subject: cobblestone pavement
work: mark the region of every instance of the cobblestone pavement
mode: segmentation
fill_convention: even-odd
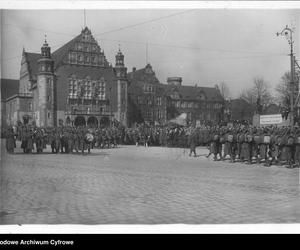
[[[199,157],[188,157],[188,150],[171,148],[123,146],[116,149],[93,150],[91,155],[68,155],[62,154],[52,155],[49,149],[42,155],[25,155],[21,153],[18,143],[17,153],[13,155],[6,155],[2,146],[1,171],[0,224],[118,224],[123,223],[127,224],[136,223],[148,224],[157,223],[161,224],[174,223],[208,224],[223,223],[300,223],[299,180],[299,169],[288,169],[284,167],[274,166],[268,168],[263,166],[224,162],[215,162],[203,156],[208,151],[204,148],[198,148]]]

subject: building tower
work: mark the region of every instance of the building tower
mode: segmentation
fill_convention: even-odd
[[[37,87],[37,108],[36,121],[38,126],[56,126],[54,107],[54,62],[51,57],[51,50],[45,38],[45,41],[41,49],[41,57],[38,61]]]
[[[123,124],[125,126],[127,126],[127,110],[128,100],[127,96],[128,90],[127,73],[127,69],[124,64],[124,56],[119,47],[119,50],[115,58],[116,58],[115,71],[117,79],[117,120]]]

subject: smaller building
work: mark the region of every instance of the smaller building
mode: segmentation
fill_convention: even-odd
[[[128,79],[130,83],[128,90],[129,108],[128,106],[129,112],[128,117],[130,126],[131,124],[143,122],[151,124],[162,124],[166,122],[167,118],[167,97],[165,96],[164,89],[162,85],[157,78],[150,64],[147,64],[145,68],[137,70],[134,67],[132,72],[128,73]]]
[[[1,129],[5,129],[6,127],[10,125],[14,125],[17,121],[18,120],[22,120],[22,117],[20,117],[21,113],[18,113],[18,104],[20,103],[20,99],[22,99],[22,98],[19,94],[19,80],[11,79],[1,79]],[[11,121],[10,119],[11,117],[15,118]]]
[[[161,83],[156,76],[150,64],[147,64],[144,68],[137,70],[133,68],[132,72],[128,73],[128,80],[131,82],[128,90],[129,98],[129,116],[130,124],[137,122],[156,123],[163,124],[181,114],[186,112],[188,122],[193,123],[193,124],[210,122],[215,123],[220,121],[223,119],[224,107],[224,100],[219,90],[213,87],[200,87],[196,85],[192,86],[184,85],[182,84],[183,80],[181,77],[167,77],[167,84]]]

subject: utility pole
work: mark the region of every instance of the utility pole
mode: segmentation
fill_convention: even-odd
[[[289,53],[290,59],[291,74],[290,91],[290,105],[291,103],[290,112],[290,121],[292,129],[294,126],[294,98],[295,80],[295,59],[293,49],[293,43],[294,43],[292,35],[293,31],[293,30],[286,25],[286,26],[279,34],[277,31],[277,36],[282,35],[280,36],[285,36],[288,41],[288,42],[290,45],[290,55]]]

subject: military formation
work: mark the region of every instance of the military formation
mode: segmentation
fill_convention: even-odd
[[[27,124],[9,128],[6,132],[6,148],[9,153],[13,153],[16,146],[16,140],[21,141],[21,147],[24,153],[29,154],[35,151],[39,154],[49,145],[53,154],[62,153],[90,153],[92,148],[116,148],[119,144],[141,146],[156,146],[171,147],[190,148],[190,156],[197,156],[196,150],[197,146],[207,146],[209,150],[207,157],[213,156],[213,159],[223,161],[228,160],[232,163],[239,162],[262,164],[269,166],[279,164],[285,164],[289,167],[299,167],[300,161],[300,128],[296,128],[271,126],[262,128],[257,128],[250,125],[220,126],[183,127],[178,125],[158,126],[138,125],[133,128],[126,128],[121,126],[104,128],[83,126],[78,127],[70,126],[65,126],[41,128],[36,126],[31,126]]]
[[[262,128],[258,128],[250,126],[238,126],[229,128],[225,127],[214,127],[209,129],[209,153],[207,157],[213,155],[215,160],[223,160],[228,159],[233,163],[237,161],[249,164],[255,163],[258,164],[262,163],[266,166],[277,165],[287,165],[288,168],[299,167],[300,159],[300,130],[297,126],[296,128],[271,126]]]

